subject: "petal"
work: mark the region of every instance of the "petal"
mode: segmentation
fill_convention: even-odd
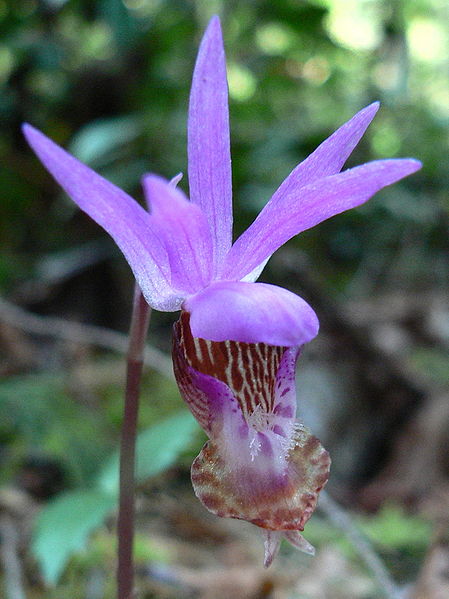
[[[213,237],[215,265],[220,265],[231,245],[232,239],[232,193],[228,103],[228,95],[225,58],[219,18],[213,16],[205,33],[200,46],[193,76],[190,98],[188,121],[188,169],[190,196],[192,202],[199,205],[207,217]]]
[[[103,178],[69,154],[41,133],[29,125],[24,125],[23,129],[26,139],[44,165],[75,203],[111,235],[125,256],[148,303],[158,309],[171,311],[179,309],[184,294],[181,290],[177,290],[171,284],[169,260],[163,240],[156,228],[152,225],[150,216],[142,207],[123,191]]]
[[[174,326],[173,345],[173,358],[175,377],[182,395],[195,417],[210,436],[218,436],[223,427],[220,416],[222,409],[215,399],[216,395],[229,397],[226,401],[230,404],[236,399],[242,413],[248,424],[261,431],[271,430],[276,437],[274,442],[279,444],[283,457],[289,448],[292,431],[291,427],[296,413],[295,386],[295,364],[299,352],[298,348],[288,348],[261,343],[253,344],[227,340],[218,342],[192,336],[189,313],[183,311]],[[200,373],[207,376],[204,383],[199,377]],[[213,387],[219,383],[225,387]],[[256,438],[253,443],[258,444]]]
[[[193,337],[190,327],[190,315],[183,310],[179,319],[174,325],[172,354],[175,378],[182,396],[194,416],[209,436],[219,435],[224,426],[223,421],[225,419],[223,402],[227,403],[230,407],[236,405],[236,397],[230,388],[237,385],[240,389],[243,385],[243,375],[240,371],[244,359],[240,357],[242,353],[241,348],[230,349],[229,342],[221,343]],[[242,425],[242,410],[240,409],[239,421],[236,426]],[[234,415],[230,414],[228,420]]]
[[[292,439],[285,437],[272,429],[272,424],[277,418],[271,418],[272,414],[267,414],[261,409],[256,408],[252,414],[244,417],[240,403],[231,390],[225,383],[213,377],[190,368],[189,372],[194,386],[201,391],[206,399],[209,412],[209,421],[208,434],[220,447],[220,456],[236,471],[246,472],[249,468],[253,473],[263,473],[270,472],[274,476],[282,477],[287,466],[287,457]],[[293,433],[294,420],[290,419],[291,425],[289,435]]]
[[[292,237],[337,214],[360,205],[381,189],[418,170],[421,166],[421,162],[411,159],[391,159],[371,162],[319,180],[298,190],[289,189],[285,195],[279,195],[275,203],[268,203],[251,226],[241,235],[229,252],[220,278],[240,279],[244,277],[270,256],[282,245]]]
[[[209,511],[219,516],[244,519],[262,528],[270,530],[302,530],[315,509],[319,493],[328,480],[330,464],[329,456],[316,437],[298,423],[294,445],[289,453],[285,470],[280,472],[275,461],[267,454],[262,452],[253,460],[235,454],[231,460],[221,438],[211,440],[206,443],[192,465],[191,476],[196,495]]]
[[[300,297],[282,288],[268,284],[225,281],[219,281],[212,284],[195,295],[188,297],[182,307],[191,314],[190,324],[193,336],[215,341],[229,340],[250,343],[265,343],[278,346],[299,346],[311,340],[318,333],[319,323],[316,315],[310,306]]]
[[[212,241],[207,219],[198,206],[191,203],[180,190],[175,187],[175,181],[170,182],[156,175],[146,175],[143,179],[143,185],[152,220],[158,227],[163,238],[169,261],[173,286],[187,290],[192,293],[206,286],[211,279],[212,271]]]
[[[273,347],[274,354],[266,355],[260,363],[254,364],[270,347],[266,346],[265,350],[256,345],[250,345],[252,360],[246,360],[242,348],[234,347],[236,351],[217,342],[202,347],[199,339],[188,341],[188,323],[185,312],[175,327],[174,365],[176,379],[182,395],[192,412],[211,439],[219,444],[222,458],[236,470],[245,471],[249,465],[251,469],[263,472],[269,470],[281,477],[286,467],[286,460],[294,430],[295,409],[290,410],[290,419],[285,411],[270,412],[271,401],[266,392],[271,393],[274,386],[269,374],[274,375],[273,366],[277,361],[278,348]],[[231,356],[237,356],[241,363],[240,392],[239,396],[229,387],[236,382],[232,373],[236,365]],[[227,382],[192,367],[192,363],[224,378]],[[250,387],[256,378],[256,390]],[[294,392],[295,380],[289,382]],[[281,362],[279,370],[286,374]],[[203,351],[209,353],[206,360]],[[283,355],[292,351],[288,348]],[[282,428],[277,424],[282,421]],[[294,354],[298,355],[295,347]]]
[[[174,366],[176,379],[184,398],[210,438],[192,465],[192,481],[195,492],[207,509],[219,516],[244,519],[265,529],[274,531],[303,530],[315,507],[319,491],[327,481],[330,463],[329,456],[320,443],[300,422],[294,420],[295,413],[294,390],[295,385],[294,368],[299,349],[231,341],[217,342],[192,337],[188,313],[183,311],[174,328]],[[269,543],[274,556],[275,544]]]

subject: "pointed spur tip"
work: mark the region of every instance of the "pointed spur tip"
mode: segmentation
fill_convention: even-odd
[[[275,531],[267,530],[263,530],[264,544],[264,567],[267,568],[272,564],[279,551],[281,539],[284,538],[297,549],[306,554],[313,557],[316,552],[314,547],[303,537],[299,531],[293,530]]]
[[[315,547],[305,539],[299,531],[295,530],[290,530],[288,531],[284,531],[284,535],[285,539],[289,542],[296,548],[304,553],[311,556],[315,556]]]
[[[264,540],[264,567],[267,568],[272,564],[279,551],[282,532],[280,531],[275,531],[264,529],[262,533]]]

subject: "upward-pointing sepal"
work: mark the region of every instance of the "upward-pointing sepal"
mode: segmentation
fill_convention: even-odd
[[[213,17],[202,39],[193,75],[188,114],[188,176],[191,201],[201,207],[208,220],[213,239],[215,268],[217,272],[232,244],[232,188],[228,97],[225,56],[219,17]]]

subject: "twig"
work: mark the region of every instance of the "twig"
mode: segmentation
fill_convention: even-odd
[[[400,590],[393,580],[383,562],[373,548],[369,540],[364,536],[351,517],[325,490],[320,493],[319,507],[333,524],[344,532],[344,533],[353,545],[359,551],[360,556],[373,574],[380,588],[388,599],[399,599],[401,596]]]
[[[135,504],[134,500],[135,482],[135,447],[137,431],[138,410],[145,343],[151,313],[151,309],[146,302],[137,283],[135,289],[127,358],[127,374],[124,413],[122,428],[120,452],[120,479],[118,527],[118,564],[117,569],[118,599],[132,599],[133,594],[134,576],[133,543],[134,535]]]
[[[27,599],[23,588],[21,564],[18,555],[18,534],[12,518],[6,514],[0,518],[0,549],[1,561],[3,566],[5,595],[5,599]]]
[[[33,314],[0,297],[0,320],[20,329],[33,334],[57,338],[73,342],[97,346],[123,354],[128,351],[128,336],[124,334],[107,328],[73,322],[62,318],[45,316]],[[145,346],[144,363],[167,378],[173,378],[171,359],[162,352],[153,347]]]

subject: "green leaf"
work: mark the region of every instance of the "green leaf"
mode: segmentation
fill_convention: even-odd
[[[142,131],[142,118],[136,115],[126,115],[124,116],[96,120],[84,126],[72,139],[69,147],[69,151],[82,161],[97,167],[105,162],[107,155],[130,143],[140,135]]]
[[[4,436],[9,437],[14,445],[16,459],[20,461],[29,455],[48,455],[60,462],[71,482],[76,485],[87,485],[97,474],[110,452],[110,433],[100,413],[79,402],[73,401],[64,377],[58,372],[52,373],[43,371],[31,374],[9,377],[0,383],[0,438]],[[73,426],[73,422],[78,422],[77,426]],[[0,475],[4,472],[0,467]]]
[[[142,33],[142,28],[137,20],[121,0],[101,0],[98,6],[99,17],[108,24],[112,31],[115,43],[122,49],[127,49],[134,44],[136,40]]]
[[[198,429],[198,425],[189,412],[185,411],[174,415],[158,423],[139,434],[136,446],[136,479],[140,481],[155,475],[172,465],[183,450],[188,446]],[[97,481],[98,487],[108,493],[117,494],[119,479],[119,455],[117,451],[101,472]]]
[[[119,483],[118,471],[119,455],[117,451],[101,472],[96,489],[69,492],[60,496],[45,507],[38,518],[34,532],[33,551],[41,567],[45,580],[52,584],[56,583],[68,560],[73,554],[84,549],[89,536],[95,528],[99,527],[109,512],[116,507]],[[194,434],[198,429],[194,418],[186,411],[170,417],[142,432],[138,437],[136,446],[137,466],[137,479],[141,480],[157,474],[172,464],[191,441]]]
[[[410,548],[416,551],[420,550],[424,551],[430,541],[432,526],[430,522],[419,516],[411,514],[407,514],[401,506],[391,504],[387,504],[377,513],[375,517],[360,517],[359,522],[360,526],[364,533],[375,543],[380,547],[387,547],[399,550]]]
[[[90,490],[69,492],[60,496],[45,507],[37,519],[32,547],[46,581],[51,584],[55,584],[72,554],[84,549],[90,533],[101,524],[107,515],[116,506],[116,496],[96,489]]]

